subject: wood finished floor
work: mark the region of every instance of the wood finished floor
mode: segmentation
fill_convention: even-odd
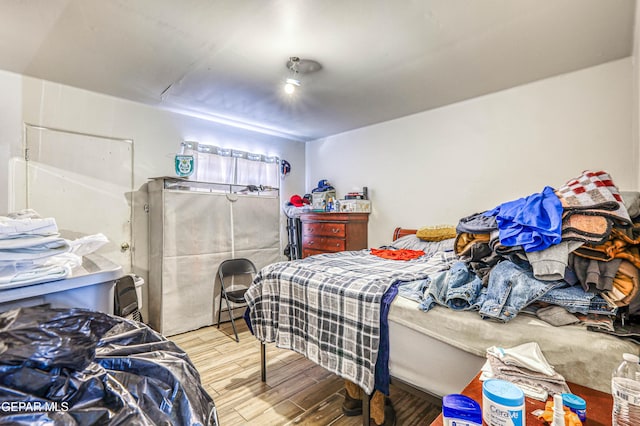
[[[214,400],[221,426],[250,425],[286,425],[349,426],[362,424],[362,416],[347,417],[342,414],[341,407],[343,396],[343,380],[313,363],[295,352],[276,348],[273,344],[267,344],[267,382],[263,383],[260,378],[260,345],[248,330],[242,318],[237,323],[241,342],[236,343],[230,323],[223,323],[220,329],[213,326],[170,337],[175,342],[186,351],[200,373],[203,386]],[[433,404],[392,384],[390,390],[391,398],[396,409],[398,426],[428,425],[440,414],[440,407]]]

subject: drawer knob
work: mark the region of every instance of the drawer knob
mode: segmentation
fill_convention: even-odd
[[[335,228],[333,228],[332,231],[334,234],[339,232],[339,229]]]

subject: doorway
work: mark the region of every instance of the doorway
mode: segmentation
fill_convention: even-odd
[[[62,237],[72,240],[87,235],[102,233],[109,239],[109,243],[99,249],[98,253],[122,267],[125,273],[132,272],[132,266],[133,156],[133,140],[77,132],[25,124],[26,206],[43,216],[55,218]]]

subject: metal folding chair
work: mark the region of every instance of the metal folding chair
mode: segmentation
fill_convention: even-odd
[[[126,275],[116,281],[114,296],[114,315],[138,321],[142,321],[142,316],[139,310],[139,303],[136,291],[134,278],[130,275]]]
[[[232,312],[230,302],[236,304],[246,304],[244,296],[248,288],[248,284],[243,288],[226,291],[225,278],[243,276],[249,275],[252,281],[257,271],[256,267],[249,259],[243,258],[229,259],[222,262],[218,269],[218,274],[221,284],[221,292],[218,310],[217,324],[219,329],[222,309],[222,299],[226,300],[225,301],[237,343],[239,339]]]

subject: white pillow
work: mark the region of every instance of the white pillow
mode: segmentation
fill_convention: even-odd
[[[399,249],[420,250],[424,251],[426,255],[430,256],[439,251],[453,251],[454,247],[455,238],[453,238],[435,242],[424,241],[418,238],[415,234],[411,234],[402,237],[392,242],[389,246],[395,248]]]

